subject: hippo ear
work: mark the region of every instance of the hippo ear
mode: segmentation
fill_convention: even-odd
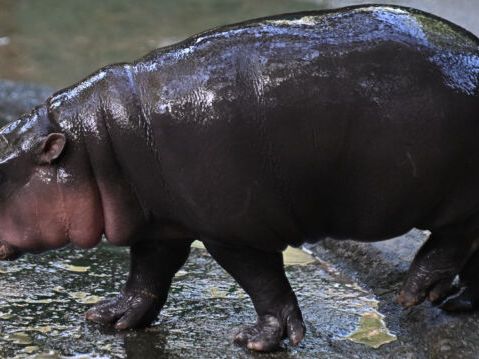
[[[39,155],[38,159],[40,164],[49,164],[60,156],[65,146],[66,142],[66,138],[64,134],[60,133],[51,133],[45,137],[40,141],[39,148]]]

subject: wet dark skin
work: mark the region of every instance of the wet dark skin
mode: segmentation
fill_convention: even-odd
[[[258,318],[256,323],[238,330],[235,342],[255,351],[271,351],[286,337],[296,346],[306,334],[298,302],[285,275],[281,253],[285,246],[317,241],[324,237],[376,241],[398,236],[416,227],[433,233],[414,259],[398,301],[407,308],[428,299],[450,311],[474,310],[479,302],[479,184],[479,41],[473,35],[451,23],[416,10],[387,6],[362,6],[323,12],[307,12],[254,20],[208,31],[175,45],[155,51],[133,63],[107,66],[78,84],[54,94],[46,103],[0,131],[0,257],[10,260],[25,252],[39,252],[71,243],[82,248],[95,247],[103,234],[112,244],[131,246],[131,267],[127,282],[120,294],[93,307],[85,314],[88,320],[122,329],[146,326],[156,318],[166,300],[172,278],[188,257],[191,241],[200,239],[217,262],[237,280],[252,299]],[[461,291],[455,292],[451,281],[459,274]]]

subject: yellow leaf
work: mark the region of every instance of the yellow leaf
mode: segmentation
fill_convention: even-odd
[[[283,253],[283,259],[285,265],[307,265],[316,262],[316,260],[313,256],[298,248],[288,246],[286,250]],[[195,240],[190,247],[200,249],[205,249],[205,248],[202,242]]]
[[[39,347],[37,346],[26,346],[23,351],[28,354],[31,354],[38,351],[39,349]]]
[[[22,268],[14,266],[7,266],[9,267],[4,267],[0,268],[0,274],[3,274],[14,273],[18,272],[22,270]]]
[[[61,264],[59,267],[68,271],[82,273],[86,272],[91,268],[88,266],[78,266],[66,264]]]
[[[283,252],[283,256],[284,264],[287,265],[306,265],[317,262],[316,261],[316,259],[311,255],[298,248],[296,248],[288,246],[286,250]]]
[[[188,272],[184,270],[179,270],[175,275],[175,277],[182,277],[188,274]]]
[[[72,298],[77,302],[81,304],[95,304],[102,300],[104,298],[102,297],[83,292],[71,292],[67,294],[69,294],[71,298]]]
[[[33,359],[57,359],[61,358],[61,356],[53,351],[49,351],[49,352],[40,353],[33,356]]]
[[[212,298],[226,298],[226,292],[222,291],[215,287],[211,287],[210,290],[211,299]]]
[[[359,323],[359,327],[353,333],[349,334],[346,338],[354,342],[362,344],[376,349],[383,345],[397,340],[396,336],[390,333],[386,326],[382,315],[376,312],[367,312],[362,315]]]
[[[51,299],[28,299],[28,298],[23,301],[30,304],[48,304],[53,302],[53,300]]]
[[[32,328],[33,331],[36,331],[45,334],[51,332],[52,328],[50,326],[46,325],[47,326],[40,326]]]
[[[17,333],[10,334],[5,337],[7,340],[15,344],[24,345],[28,345],[32,343],[32,341],[30,337],[27,333],[21,332],[15,332]]]
[[[197,240],[195,240],[191,245],[192,248],[202,249],[206,249],[205,248],[202,242],[201,242]]]
[[[0,320],[8,320],[12,318],[13,317],[11,313],[6,313],[0,312]]]

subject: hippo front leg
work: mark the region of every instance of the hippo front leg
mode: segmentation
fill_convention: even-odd
[[[116,298],[104,300],[89,310],[86,314],[87,319],[97,323],[112,325],[119,330],[142,327],[149,325],[157,318],[159,312],[165,303],[172,280],[175,274],[185,262],[188,257],[192,240],[158,241],[150,240],[136,243],[130,249],[130,272],[126,285]]]
[[[303,338],[305,333],[305,328],[296,297],[285,275],[282,252],[266,252],[248,247],[230,246],[209,241],[204,241],[205,246],[214,259],[238,282],[251,298],[258,316],[256,324],[240,329],[234,339],[235,343],[257,351],[271,351],[277,347],[282,339],[287,337],[293,345],[297,345]]]

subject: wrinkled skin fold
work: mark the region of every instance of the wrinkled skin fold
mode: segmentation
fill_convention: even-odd
[[[85,314],[88,320],[121,330],[146,326],[154,321],[166,301],[172,278],[188,258],[191,241],[200,239],[212,256],[248,292],[258,316],[257,322],[237,330],[234,342],[254,351],[272,351],[286,338],[294,346],[302,341],[306,331],[297,299],[284,273],[281,251],[288,245],[296,246],[327,237],[374,241],[398,236],[416,227],[433,233],[415,257],[397,301],[407,308],[428,300],[450,311],[473,310],[479,305],[479,140],[479,41],[472,34],[449,22],[416,10],[390,6],[361,6],[328,11],[281,15],[218,28],[192,37],[180,43],[154,51],[135,62],[107,66],[82,81],[51,96],[46,103],[0,130],[0,259],[13,260],[23,253],[35,253],[71,244],[85,249],[95,246],[104,235],[111,244],[131,247],[129,276],[120,294],[93,307]],[[452,285],[459,274],[461,290]]]

